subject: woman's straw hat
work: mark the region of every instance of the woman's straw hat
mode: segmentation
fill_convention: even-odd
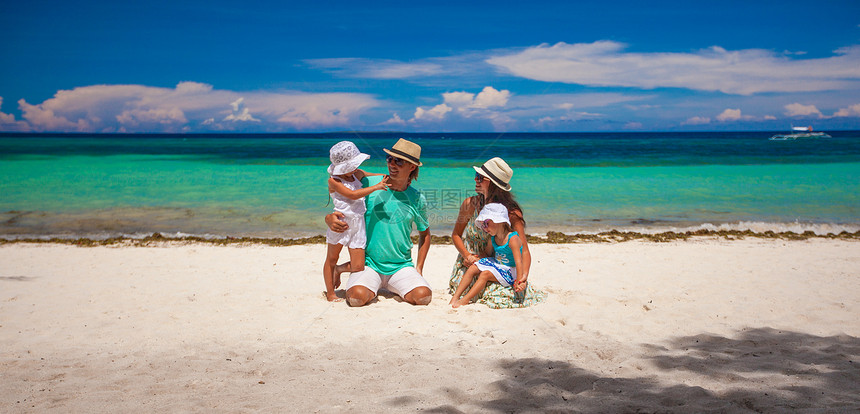
[[[489,179],[498,187],[505,191],[510,191],[511,189],[510,181],[513,174],[512,170],[504,160],[498,157],[496,157],[487,161],[480,167],[473,166],[477,173]]]
[[[349,141],[341,141],[334,145],[330,150],[330,156],[331,164],[328,169],[328,174],[335,176],[349,173],[357,169],[363,161],[367,160],[370,156],[359,151],[355,144]]]
[[[420,161],[421,148],[419,145],[407,140],[400,138],[391,149],[383,149],[388,155],[405,160],[419,167],[423,165]]]

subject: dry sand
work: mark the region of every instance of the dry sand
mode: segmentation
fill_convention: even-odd
[[[434,290],[434,300],[428,307],[414,307],[386,295],[362,309],[324,301],[321,271],[325,245],[220,247],[205,244],[83,248],[61,245],[12,244],[0,247],[0,412],[177,412],[369,412],[373,411],[496,412],[584,411],[589,412],[780,412],[795,409],[827,412],[860,411],[860,242],[832,240],[787,241],[752,239],[731,241],[709,238],[666,243],[632,242],[609,244],[533,245],[532,284],[549,292],[547,302],[526,310],[495,310],[476,304],[454,311],[448,306],[447,279],[456,253],[451,245],[432,246],[425,273]]]

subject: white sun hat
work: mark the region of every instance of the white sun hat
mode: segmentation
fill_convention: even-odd
[[[332,164],[328,168],[328,173],[333,176],[340,175],[352,172],[360,166],[362,162],[371,157],[367,154],[361,153],[358,149],[355,144],[349,141],[341,141],[334,145],[330,150],[330,159]]]
[[[495,223],[506,223],[510,225],[509,214],[507,208],[503,205],[499,203],[489,203],[484,206],[475,221],[479,228],[487,219]]]

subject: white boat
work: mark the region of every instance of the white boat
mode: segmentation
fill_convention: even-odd
[[[771,137],[770,136],[770,140],[791,140],[807,138],[831,138],[831,136],[823,132],[813,132],[811,125],[806,127],[792,127],[792,133],[788,134],[778,134]]]

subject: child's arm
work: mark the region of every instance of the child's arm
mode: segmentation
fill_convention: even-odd
[[[360,169],[356,169],[355,171],[356,177],[359,181],[360,180],[366,176],[377,176],[384,175],[386,174],[374,173],[367,172],[365,171]]]
[[[517,276],[513,287],[516,292],[521,292],[526,288],[527,278],[523,264],[523,258],[520,249],[522,245],[519,235],[513,235],[509,241],[509,245],[512,251],[517,271]]]
[[[369,187],[352,190],[348,188],[342,183],[330,176],[328,183],[330,192],[336,192],[352,200],[356,200],[366,196],[375,191],[386,189],[388,186],[388,177],[384,178],[381,182]]]
[[[480,257],[493,257],[494,255],[494,251],[492,245],[492,243],[489,239],[484,248],[480,253]]]

